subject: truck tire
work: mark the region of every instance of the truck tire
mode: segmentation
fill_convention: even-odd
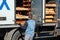
[[[20,30],[16,31],[13,35],[11,40],[23,40],[23,39],[20,32],[18,31]]]
[[[11,40],[13,35],[17,29],[18,28],[11,30],[10,32],[6,32],[5,37],[4,35],[4,40]]]

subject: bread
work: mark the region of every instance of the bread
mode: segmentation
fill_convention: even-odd
[[[58,5],[54,4],[46,4],[46,7],[56,7]]]
[[[46,18],[53,18],[53,16],[46,16]]]
[[[52,8],[48,9],[50,8],[46,8],[46,14],[51,14],[55,13],[54,9]]]
[[[45,22],[52,22],[52,19],[46,19]]]

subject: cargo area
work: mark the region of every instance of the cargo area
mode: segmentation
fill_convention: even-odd
[[[43,7],[43,6],[41,6],[42,5],[42,3],[40,5],[38,3],[40,3],[42,0],[38,0],[35,2],[35,0],[21,0],[20,2],[19,0],[16,0],[16,22],[17,24],[21,24],[24,25],[25,21],[29,19],[29,15],[30,15],[32,14],[35,15],[35,18],[37,19],[37,24],[40,24],[36,26],[39,26],[40,28],[37,28],[42,30],[50,30],[50,26],[53,31],[56,27],[57,26],[57,13],[59,12],[57,11],[57,0],[45,0],[45,8],[44,8],[45,10],[43,10],[43,8],[40,8],[40,7]],[[32,2],[35,2],[34,4],[32,4]],[[37,8],[35,10],[33,8]],[[43,15],[43,11],[44,11],[44,15]],[[40,1],[40,2],[37,1]],[[31,2],[31,1],[33,1]],[[33,6],[33,5],[35,5]],[[36,5],[38,5],[36,6]],[[37,6],[39,6],[37,7]],[[38,11],[38,10],[40,10]],[[40,13],[39,12],[40,11]],[[33,12],[35,12],[33,13]],[[38,16],[36,17],[36,16]],[[44,21],[44,23],[43,22]],[[38,8],[39,8],[39,9]],[[42,24],[42,25],[41,25]],[[41,28],[42,28],[42,29]]]
[[[57,6],[58,3],[57,2],[59,1],[55,0],[36,0],[38,1],[34,0],[20,0],[22,1],[16,0],[16,24],[23,25],[24,25],[27,20],[29,20],[29,17],[32,13],[34,16],[35,21],[37,21],[36,25],[37,23],[36,28],[35,32],[37,37],[37,34],[42,33],[47,33],[48,32],[54,34],[52,33],[56,32],[57,25],[57,21],[58,17],[57,18],[58,14],[58,6],[57,8],[58,4]],[[44,3],[43,4],[43,2],[44,2]]]

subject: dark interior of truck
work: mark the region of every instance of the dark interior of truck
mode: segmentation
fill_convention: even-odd
[[[37,25],[38,27],[36,28],[37,29],[36,31],[50,31],[55,29],[55,25],[54,26],[39,26]],[[30,2],[24,3],[23,0],[16,0],[16,7],[24,7],[24,8],[30,8],[31,6],[29,7],[29,4]],[[26,10],[22,10],[22,11],[16,11],[16,14],[21,14],[21,15],[28,16],[27,14],[32,11],[31,10],[27,10],[27,11]],[[55,0],[46,0],[46,4],[55,4],[56,2]],[[26,19],[17,19],[17,24],[21,24],[18,22],[21,21],[22,24],[24,24],[26,22],[22,20],[26,20]],[[55,23],[54,17],[53,19],[52,18],[50,18],[51,19],[54,20],[54,22],[46,22],[46,23]],[[23,6],[23,3],[24,5],[27,4],[28,6],[27,7],[26,6]],[[48,8],[51,9],[52,7],[47,7]],[[48,15],[49,17],[51,14]],[[52,8],[55,9],[55,7]],[[46,18],[46,19],[49,19],[49,18]],[[46,15],[47,16],[47,15]],[[53,16],[54,16],[54,15]],[[39,28],[38,28],[39,27]]]

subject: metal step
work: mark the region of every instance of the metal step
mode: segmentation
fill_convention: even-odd
[[[53,23],[45,23],[47,24],[43,24],[43,26],[55,26],[57,24]]]
[[[54,37],[58,37],[53,35],[55,34],[51,34],[47,32],[48,33],[42,33],[36,34],[35,39],[42,38],[47,38]]]
[[[57,37],[55,36],[43,36],[41,37],[35,37],[35,39],[42,38],[46,38]]]

